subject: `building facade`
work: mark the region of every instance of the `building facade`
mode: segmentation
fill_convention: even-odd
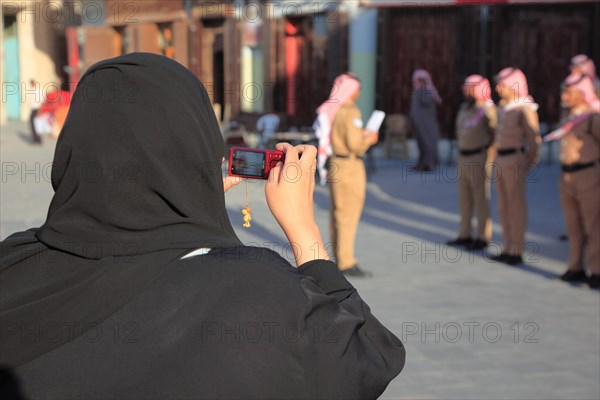
[[[453,0],[412,2],[399,0],[368,0],[346,1],[301,0],[257,1],[229,0],[0,0],[2,7],[2,100],[0,116],[4,119],[27,119],[29,109],[26,82],[33,78],[49,88],[64,80],[75,83],[86,69],[99,60],[134,51],[151,52],[171,57],[190,69],[205,84],[220,120],[238,120],[252,128],[255,120],[263,113],[274,112],[282,118],[283,128],[311,126],[317,106],[326,100],[335,76],[349,70],[357,74],[362,83],[362,94],[358,103],[365,119],[375,107],[390,113],[408,113],[412,71],[417,68],[429,69],[444,101],[438,115],[444,136],[453,136],[454,118],[461,100],[460,84],[466,75],[477,73],[490,77],[505,66],[512,65],[524,70],[530,80],[530,91],[539,103],[541,121],[556,122],[559,114],[559,85],[568,72],[569,58],[582,52],[600,62],[600,4],[596,1],[493,1]]]
[[[600,3],[585,1],[556,2],[534,1],[529,2],[513,1],[494,2],[490,1],[452,2],[446,7],[437,2],[434,7],[412,2],[384,1],[364,1],[378,10],[379,39],[377,75],[376,106],[390,113],[408,113],[410,101],[412,71],[422,67],[430,72],[443,100],[438,116],[443,136],[453,137],[455,116],[462,101],[461,84],[466,76],[476,73],[491,78],[504,67],[513,66],[522,69],[528,78],[529,90],[539,106],[540,120],[550,125],[557,123],[560,116],[560,84],[569,73],[569,64],[572,56],[583,53],[594,59],[597,66],[600,59]]]

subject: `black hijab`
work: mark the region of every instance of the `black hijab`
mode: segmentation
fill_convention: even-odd
[[[52,184],[55,192],[46,221],[35,236],[47,246],[92,259],[176,248],[227,247],[240,244],[227,217],[220,163],[226,149],[206,90],[193,74],[175,61],[154,54],[134,53],[100,62],[91,67],[82,78],[73,97],[71,108],[57,145],[52,172]]]
[[[91,67],[82,78],[73,97],[69,113],[56,148],[52,173],[52,184],[55,191],[46,222],[41,228],[15,234],[1,243],[0,295],[0,315],[6,335],[0,343],[0,367],[14,368],[49,352],[90,329],[118,310],[162,275],[168,266],[190,250],[201,247],[226,248],[241,245],[229,221],[225,208],[221,164],[225,148],[206,90],[193,74],[176,62],[158,55],[135,53],[100,62]],[[62,326],[60,336],[40,335],[39,328]]]

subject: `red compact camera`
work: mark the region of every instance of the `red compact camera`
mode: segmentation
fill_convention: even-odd
[[[236,147],[232,147],[230,151],[229,160],[229,176],[237,176],[245,178],[262,179],[268,179],[270,170],[280,161],[283,162],[285,157],[283,151],[273,150],[266,150],[246,148]]]

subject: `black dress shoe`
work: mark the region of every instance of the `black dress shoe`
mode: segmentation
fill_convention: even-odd
[[[475,240],[470,242],[465,245],[465,248],[469,250],[481,250],[485,249],[488,245],[488,242],[483,240],[477,239]]]
[[[500,253],[500,254],[489,258],[493,261],[500,262],[502,262],[503,263],[511,256],[506,253]]]
[[[507,264],[512,266],[522,264],[523,262],[522,256],[520,255],[507,255],[507,256],[503,262]]]
[[[358,265],[354,265],[354,266],[348,269],[342,270],[341,271],[343,275],[350,277],[360,277],[364,278],[371,277],[372,273],[371,272],[362,270]]]
[[[447,245],[456,246],[462,246],[469,245],[471,242],[472,244],[472,239],[469,237],[462,237],[464,238],[459,237],[457,239],[449,241],[446,242]]]
[[[576,270],[578,271],[571,270],[567,270],[565,273],[560,276],[560,279],[567,282],[582,282],[586,281],[587,278],[585,272],[582,270]]]
[[[591,289],[600,289],[600,275],[598,274],[593,274],[587,278],[587,283]]]

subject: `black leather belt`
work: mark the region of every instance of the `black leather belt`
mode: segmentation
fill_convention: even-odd
[[[566,173],[570,173],[578,171],[592,167],[597,164],[595,163],[597,162],[591,162],[587,163],[578,163],[566,165],[561,165],[562,171]]]
[[[337,154],[333,156],[337,158],[347,159],[354,158],[362,160],[364,158],[361,156],[357,156],[345,155],[341,155]]]
[[[480,147],[482,148],[467,150],[460,150],[460,154],[463,156],[468,156],[477,154],[481,153],[486,150],[486,147]]]
[[[517,153],[518,152],[525,152],[525,148],[523,147],[519,148],[515,148],[499,149],[497,151],[497,155],[500,156],[505,156]]]

